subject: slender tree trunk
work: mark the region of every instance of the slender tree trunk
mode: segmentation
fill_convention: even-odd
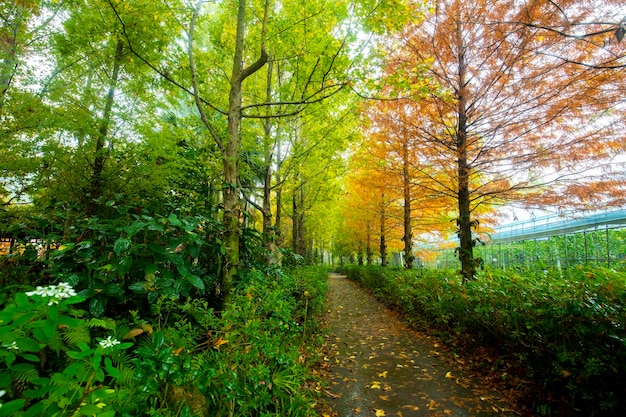
[[[293,218],[292,241],[292,248],[295,253],[305,257],[306,253],[305,229],[304,222],[305,216],[303,211],[304,207],[304,184],[302,182],[294,191],[292,200],[293,208]]]
[[[276,235],[276,245],[280,247],[283,243],[282,228],[282,186],[278,186],[276,190],[276,210],[274,227]],[[280,181],[280,177],[277,173],[277,181]]]
[[[371,266],[373,261],[373,254],[371,242],[371,225],[370,221],[367,222],[366,231],[366,261],[368,266]]]
[[[405,255],[404,260],[404,265],[405,269],[412,269],[414,258],[412,246],[412,233],[411,210],[411,192],[409,166],[409,147],[408,138],[405,137],[403,144],[403,181],[404,203],[404,251]]]
[[[262,201],[263,231],[267,251],[271,251],[270,245],[274,244],[274,234],[272,228],[271,197],[272,168],[273,150],[271,135],[272,126],[270,117],[263,121],[264,136],[263,140],[264,144],[264,160],[265,164],[264,171],[263,202]],[[270,60],[268,66],[266,89],[266,101],[271,102],[272,70],[273,66]]]
[[[458,68],[459,86],[457,94],[457,102],[458,122],[456,138],[456,144],[458,155],[457,163],[458,175],[458,212],[459,216],[457,220],[458,236],[460,241],[459,256],[461,264],[461,271],[464,282],[473,279],[475,274],[475,267],[473,258],[472,225],[471,217],[469,184],[470,172],[470,168],[468,164],[467,123],[467,112],[466,108],[467,104],[466,73],[465,48],[462,35],[462,23],[458,21],[457,32],[458,54]]]
[[[91,216],[97,212],[100,205],[98,200],[102,195],[103,174],[107,156],[106,143],[111,122],[111,118],[112,108],[115,101],[115,94],[117,87],[119,76],[119,72],[123,55],[123,42],[120,38],[117,43],[111,76],[109,83],[109,90],[107,96],[103,113],[103,117],[98,131],[94,156],[94,160],[89,191],[89,199],[87,214]]]
[[[384,192],[382,195],[381,216],[380,219],[380,246],[381,266],[386,267],[387,265],[387,256],[386,233],[386,212],[384,198]]]
[[[246,0],[238,0],[237,28],[235,38],[235,45],[229,95],[227,138],[224,144],[222,153],[224,177],[223,200],[224,207],[223,222],[225,228],[224,243],[226,247],[226,254],[222,268],[219,291],[224,299],[230,295],[233,278],[237,275],[240,265],[240,197],[239,174],[238,170],[240,139],[240,131],[242,116],[242,89],[244,80],[262,68],[267,61],[267,54],[263,44],[261,48],[261,55],[259,59],[244,70],[243,64]]]

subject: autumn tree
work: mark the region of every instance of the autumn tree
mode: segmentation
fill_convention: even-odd
[[[460,242],[459,253],[464,280],[473,279],[476,268],[473,252],[475,241],[471,231],[480,224],[475,215],[480,206],[523,199],[526,203],[544,204],[557,203],[592,207],[624,200],[608,197],[621,195],[624,186],[616,181],[619,174],[606,163],[625,148],[619,132],[623,126],[620,81],[624,74],[615,66],[582,66],[572,63],[585,61],[578,55],[589,57],[598,53],[606,62],[623,56],[622,47],[613,45],[600,53],[594,48],[567,49],[562,37],[548,35],[547,31],[514,23],[532,16],[548,21],[551,17],[544,15],[554,2],[520,4],[516,8],[505,2],[481,2],[469,4],[453,0],[438,2],[423,23],[407,28],[403,36],[394,42],[403,46],[390,53],[389,64],[401,93],[410,92],[414,82],[425,75],[440,88],[428,97],[406,107],[406,126],[429,150],[428,162],[421,171],[435,180],[436,186],[431,191],[455,198],[457,230]],[[584,6],[571,7],[571,13],[590,12]],[[561,11],[558,7],[552,9],[552,19]],[[593,10],[596,16],[606,9]]]
[[[360,242],[365,242],[366,252],[372,252],[371,247],[378,241],[378,252],[382,266],[387,266],[389,250],[401,250],[402,246],[403,212],[401,193],[400,179],[392,170],[386,153],[379,153],[381,149],[376,148],[370,143],[362,143],[354,150],[350,161],[349,170],[345,183],[345,196],[340,203],[342,216],[344,221],[338,233],[347,236],[355,242],[354,246],[358,251]]]

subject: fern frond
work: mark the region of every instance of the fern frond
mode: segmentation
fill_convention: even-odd
[[[54,332],[47,342],[47,346],[58,355],[60,353],[64,346],[63,345],[63,341],[60,334],[58,332]]]
[[[13,380],[19,383],[29,383],[38,378],[39,378],[39,371],[35,368],[29,368],[31,369],[17,370],[13,369],[11,375]]]
[[[87,324],[89,328],[100,328],[108,330],[114,330],[116,326],[116,322],[112,319],[106,318],[108,319],[102,319],[92,318]]]
[[[91,336],[89,330],[86,326],[81,325],[81,326],[74,328],[67,328],[62,332],[63,339],[68,346],[73,349],[77,347],[78,343],[82,342],[87,344],[91,344]]]
[[[132,386],[134,382],[134,375],[135,373],[133,368],[125,367],[120,367],[120,372],[121,376],[118,380],[120,386],[127,387],[132,387]]]

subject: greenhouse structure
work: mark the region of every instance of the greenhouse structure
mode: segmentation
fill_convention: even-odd
[[[494,232],[483,235],[481,239],[483,243],[476,246],[474,256],[486,265],[498,268],[542,268],[565,267],[582,264],[621,268],[626,267],[626,209],[589,214],[549,215],[512,223],[495,228]],[[439,249],[437,255],[425,265],[440,268],[450,268],[458,265],[458,260],[455,256],[454,250],[455,244],[449,241],[445,249]]]

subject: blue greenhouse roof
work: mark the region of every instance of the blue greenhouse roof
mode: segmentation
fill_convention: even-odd
[[[508,224],[503,226],[497,227],[491,235],[491,239],[488,243],[503,243],[524,240],[540,239],[554,236],[601,229],[607,228],[626,227],[626,209],[611,211],[585,215],[570,215],[566,217],[559,215],[544,216]]]

